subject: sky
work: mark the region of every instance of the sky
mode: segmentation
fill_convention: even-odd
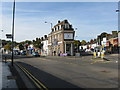
[[[118,2],[16,2],[15,22],[15,41],[19,42],[27,40],[32,40],[38,37],[40,38],[41,37],[45,35],[47,35],[51,32],[50,27],[50,23],[53,23],[53,25],[56,25],[58,21],[58,20],[62,21],[66,19],[68,20],[70,24],[72,24],[74,29],[77,28],[77,30],[75,30],[75,39],[84,40],[88,41],[97,37],[97,35],[101,34],[103,32],[112,33],[110,32],[118,30],[118,13],[115,12],[118,7]],[[1,29],[4,30],[4,31],[0,33],[2,34],[1,38],[4,39],[8,40],[5,35],[11,33],[12,27],[12,12],[13,2],[2,2],[2,4],[0,4],[0,7],[2,7],[2,20],[0,20]],[[46,20],[49,23],[45,23]]]

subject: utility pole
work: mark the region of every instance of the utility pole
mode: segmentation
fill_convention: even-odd
[[[12,63],[11,63],[13,67],[13,65],[14,53],[13,51],[14,47],[14,27],[15,15],[15,0],[14,0],[13,7],[13,16],[12,29]]]

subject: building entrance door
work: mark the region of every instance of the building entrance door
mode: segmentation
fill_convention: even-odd
[[[69,55],[71,55],[71,44],[66,44],[66,53]]]

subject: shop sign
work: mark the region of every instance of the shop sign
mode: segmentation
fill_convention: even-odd
[[[107,41],[106,44],[106,46],[109,46],[110,42],[111,41]]]

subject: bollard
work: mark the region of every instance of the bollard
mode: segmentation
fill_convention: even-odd
[[[102,51],[101,54],[101,58],[104,59],[104,55],[105,57],[104,52],[105,51]]]
[[[94,57],[95,59],[96,57],[96,52],[93,53]]]
[[[99,51],[98,53],[98,57],[100,57],[101,53]]]

